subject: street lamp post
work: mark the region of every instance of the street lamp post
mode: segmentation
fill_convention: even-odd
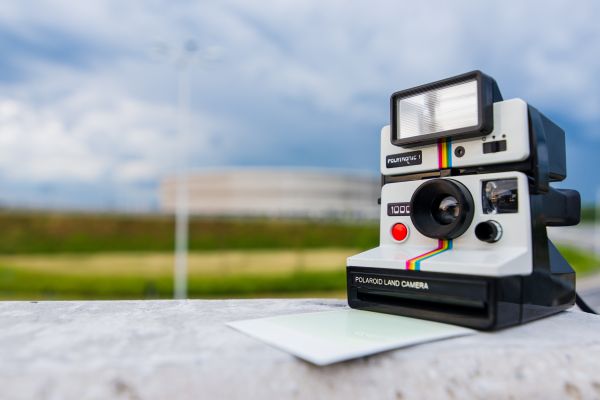
[[[594,211],[594,245],[593,250],[596,257],[600,256],[600,187],[596,187],[596,195]]]
[[[180,138],[177,154],[175,184],[175,233],[174,282],[174,299],[187,299],[188,291],[188,252],[189,230],[189,199],[188,162],[187,151],[190,140],[191,71],[192,66],[197,57],[198,47],[193,38],[183,42],[183,47],[175,52],[173,61],[177,69],[178,79],[178,126]],[[219,61],[221,54],[221,49],[215,46],[204,49],[200,61],[210,62]],[[154,50],[157,55],[168,59],[172,48],[164,43],[158,43]]]
[[[184,55],[178,67],[178,103],[180,142],[181,147],[179,160],[177,160],[178,168],[176,179],[175,229],[175,250],[174,273],[174,299],[187,299],[188,254],[189,228],[189,193],[186,149],[189,137],[190,126],[189,117],[191,96],[190,83],[190,65],[191,57],[196,50],[196,45],[189,41],[184,48]]]

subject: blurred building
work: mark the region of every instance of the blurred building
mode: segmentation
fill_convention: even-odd
[[[380,215],[377,200],[380,194],[379,177],[365,173],[333,170],[266,168],[228,168],[204,170],[188,174],[188,201],[190,213],[196,215],[225,216],[254,216],[376,219]],[[163,212],[174,212],[176,204],[176,177],[172,176],[162,180],[160,188],[160,207]]]

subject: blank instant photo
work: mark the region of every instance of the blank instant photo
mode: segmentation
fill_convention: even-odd
[[[226,325],[314,364],[321,366],[370,355],[385,351],[441,339],[472,334],[476,332],[470,329],[447,324],[393,315],[350,309],[287,315],[231,322]]]

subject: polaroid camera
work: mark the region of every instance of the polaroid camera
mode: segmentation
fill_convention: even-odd
[[[401,315],[461,325],[478,329],[493,330],[534,320],[571,307],[575,301],[575,273],[547,236],[546,227],[577,225],[580,218],[580,197],[577,191],[551,188],[549,184],[566,178],[565,141],[563,130],[521,99],[503,100],[495,80],[477,70],[466,74],[394,93],[391,97],[391,124],[381,130],[381,167],[382,179],[380,233],[380,246],[347,259],[347,285],[349,305],[353,308]]]

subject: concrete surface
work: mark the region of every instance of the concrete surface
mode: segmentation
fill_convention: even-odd
[[[282,314],[333,309],[346,306],[342,300],[254,300],[198,301],[31,302],[0,302],[0,399],[263,399],[358,399],[457,398],[495,398],[592,399],[600,397],[600,317],[573,310],[523,326],[494,333],[486,333],[416,346],[328,367],[316,367],[224,326],[227,321]]]

